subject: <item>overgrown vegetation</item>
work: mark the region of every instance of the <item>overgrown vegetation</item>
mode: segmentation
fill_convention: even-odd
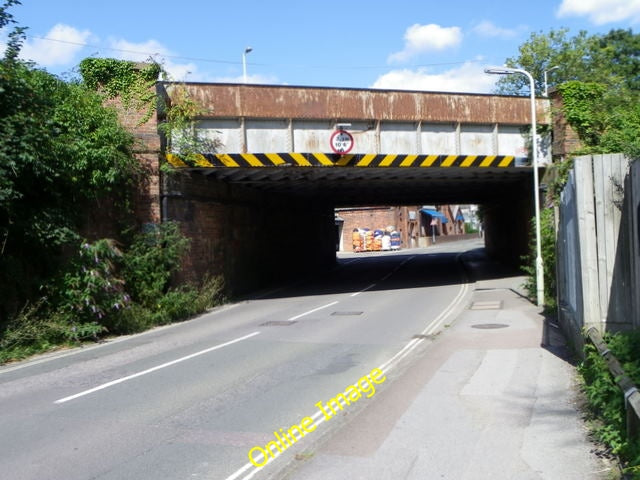
[[[626,88],[608,88],[603,84],[589,82],[569,81],[557,87],[563,98],[563,113],[581,140],[583,147],[573,154],[625,153],[632,158],[638,158],[640,154],[640,106],[640,92],[630,90]]]
[[[153,88],[162,71],[161,66],[154,61],[141,64],[109,58],[98,58],[90,57],[81,61],[79,67],[80,73],[87,87],[93,90],[99,90],[108,98],[118,97],[123,103],[126,108],[141,109],[154,111],[156,107],[156,94]]]
[[[142,65],[111,59],[87,59],[79,66],[84,80],[66,82],[18,58],[26,30],[17,25],[9,10],[19,0],[6,0],[0,7],[0,30],[9,29],[7,47],[0,63],[0,293],[0,362],[16,359],[57,346],[98,339],[107,335],[137,332],[149,327],[187,318],[220,302],[223,288],[221,279],[206,280],[200,288],[185,285],[171,289],[171,280],[188,248],[188,243],[174,223],[152,226],[140,234],[131,211],[131,192],[145,175],[133,153],[134,137],[119,123],[116,109],[105,107],[105,100],[118,96],[126,107],[146,112],[145,122],[156,108],[154,84],[161,69],[156,63]],[[86,239],[87,222],[99,202],[109,206],[117,216],[109,238]]]
[[[22,33],[13,37],[14,44],[0,62],[0,183],[0,289],[3,293],[3,300],[0,304],[0,326],[21,308],[25,300],[37,297],[41,284],[61,268],[65,260],[65,247],[79,241],[79,232],[87,212],[97,199],[110,197],[123,212],[127,208],[129,187],[139,173],[139,167],[131,152],[134,137],[118,123],[116,111],[103,107],[102,97],[81,83],[67,83],[14,57],[19,50]],[[14,20],[2,8],[0,12],[3,26]]]
[[[545,208],[540,211],[541,248],[543,263],[544,297],[544,301],[545,309],[550,312],[554,312],[556,307],[556,282],[555,267],[556,259],[555,236],[555,227],[554,212],[552,208]],[[529,246],[529,254],[523,260],[523,271],[528,275],[524,285],[530,299],[534,300],[537,296],[537,281],[535,264],[536,252],[535,236],[533,236]],[[535,233],[535,219],[532,219],[530,229]]]
[[[73,259],[61,273],[42,289],[44,294],[35,303],[30,304],[14,317],[0,337],[0,363],[21,358],[57,346],[71,345],[88,340],[97,340],[107,335],[135,333],[152,327],[184,319],[219,304],[223,299],[223,285],[220,277],[205,281],[200,288],[185,286],[170,289],[170,277],[178,269],[180,258],[188,251],[188,242],[180,233],[176,223],[166,223],[144,233],[137,234],[130,246],[123,250],[114,240],[100,239],[93,242],[82,241]]]
[[[163,106],[165,113],[164,121],[159,125],[159,129],[168,141],[168,150],[181,161],[190,166],[205,166],[203,154],[216,152],[221,144],[220,139],[208,137],[202,130],[195,128],[196,119],[205,113],[201,105],[193,99],[185,85],[175,84],[170,87],[172,91],[170,102]]]
[[[506,60],[506,66],[525,69],[534,77],[536,94],[542,94],[544,87],[544,72],[546,71],[549,86],[558,88],[563,100],[563,112],[571,126],[577,131],[584,148],[576,154],[595,153],[624,153],[634,158],[640,156],[640,68],[640,35],[628,30],[617,29],[605,34],[588,35],[584,30],[571,38],[566,28],[542,33],[533,33],[527,42],[519,47],[519,55]],[[506,94],[523,94],[528,88],[527,79],[521,75],[506,75],[498,83],[498,92]]]
[[[589,402],[589,411],[594,433],[598,439],[610,448],[612,452],[620,457],[626,465],[625,471],[634,479],[640,479],[640,440],[629,441],[627,437],[626,415],[623,395],[609,371],[606,361],[592,344],[587,344],[585,348],[585,359],[580,366],[579,370],[584,380],[584,390]],[[623,369],[636,385],[640,384],[640,331],[623,333],[607,334],[604,339],[612,353],[619,361]]]

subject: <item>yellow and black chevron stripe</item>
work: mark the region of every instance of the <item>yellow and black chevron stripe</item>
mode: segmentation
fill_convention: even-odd
[[[169,153],[166,156],[168,162],[175,167],[208,168],[272,167],[287,166],[312,167],[438,167],[442,168],[453,167],[507,168],[515,167],[515,156],[485,155],[417,155],[395,154],[349,154],[345,155],[318,153],[244,153],[192,155],[188,158],[184,159],[177,155]]]

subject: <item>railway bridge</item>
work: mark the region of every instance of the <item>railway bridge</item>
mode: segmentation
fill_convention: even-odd
[[[528,160],[527,133],[531,122],[529,98],[476,94],[231,84],[159,82],[156,90],[169,106],[187,98],[202,109],[195,128],[209,151],[184,156],[177,148],[177,139],[157,137],[157,123],[162,121],[161,115],[138,132],[146,145],[139,154],[157,176],[146,193],[147,218],[151,221],[179,220],[193,244],[184,274],[196,280],[207,274],[223,273],[234,291],[254,288],[271,279],[330,266],[335,262],[335,207],[361,206],[449,204],[483,204],[486,246],[491,254],[513,262],[526,251],[529,221],[533,214],[532,170]],[[543,97],[536,102],[538,124],[550,124],[549,100]],[[542,137],[537,150],[542,165],[550,160],[550,139]],[[157,168],[159,162],[167,161],[174,171],[167,175]]]

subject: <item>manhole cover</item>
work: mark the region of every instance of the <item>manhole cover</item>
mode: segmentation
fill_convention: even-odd
[[[355,316],[363,314],[363,311],[337,311],[330,314],[333,316]]]
[[[472,328],[481,329],[496,329],[505,328],[509,327],[509,325],[497,323],[489,323],[485,324],[476,324],[471,326]]]
[[[268,321],[261,324],[259,325],[262,326],[288,326],[292,325],[296,323],[296,321],[287,320],[283,321],[279,321],[275,320],[276,321]]]
[[[502,301],[483,301],[473,302],[471,306],[470,305],[470,310],[496,310],[502,308]]]

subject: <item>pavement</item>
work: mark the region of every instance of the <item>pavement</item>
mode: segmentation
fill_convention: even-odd
[[[298,458],[286,479],[453,479],[457,480],[512,479],[586,480],[611,478],[616,466],[598,454],[599,448],[591,442],[579,408],[580,398],[575,369],[564,339],[558,327],[524,296],[522,277],[500,268],[485,258],[480,249],[464,255],[464,263],[472,277],[472,291],[461,313],[436,337],[424,343],[415,355],[366,408],[355,414],[321,444]]]

